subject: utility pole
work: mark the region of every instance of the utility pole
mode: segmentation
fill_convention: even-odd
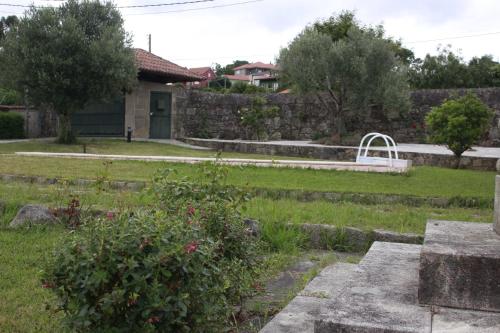
[[[149,49],[150,54],[151,52],[151,34],[148,34],[148,39]]]

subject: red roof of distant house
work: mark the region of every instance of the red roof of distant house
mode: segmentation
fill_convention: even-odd
[[[136,64],[140,72],[154,75],[162,78],[170,82],[175,82],[196,81],[202,79],[202,77],[190,71],[186,68],[178,65],[142,49],[138,48],[134,49]]]
[[[251,75],[222,75],[226,78],[230,80],[241,81],[251,81]]]
[[[201,75],[202,75],[211,70],[211,67],[200,67],[198,68],[189,68],[189,72],[190,71],[196,74]]]
[[[253,63],[247,64],[234,68],[234,70],[246,69],[263,68],[261,69],[277,70],[278,68],[278,67],[272,64],[267,64],[260,62],[255,62],[257,63]]]

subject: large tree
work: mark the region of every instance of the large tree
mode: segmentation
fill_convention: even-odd
[[[9,16],[0,18],[0,43],[5,37],[6,33],[16,25],[19,21],[18,17],[13,15]]]
[[[27,95],[28,101],[38,107],[53,109],[59,116],[59,142],[70,143],[76,140],[71,128],[71,114],[82,109],[91,101],[111,99],[130,89],[136,80],[137,75],[130,38],[123,28],[123,20],[119,12],[111,2],[103,3],[87,0],[69,0],[59,7],[31,8],[14,28],[7,32],[0,55],[1,68],[8,83]]]
[[[375,105],[388,112],[399,113],[406,111],[409,107],[409,95],[406,68],[397,58],[389,41],[379,36],[375,30],[361,29],[355,26],[351,26],[344,37],[337,40],[332,39],[331,34],[324,33],[313,25],[305,28],[287,47],[281,50],[278,62],[282,70],[283,79],[291,84],[301,93],[312,93],[316,94],[325,107],[331,111],[332,121],[335,125],[332,131],[332,137],[339,142],[343,129],[343,119],[345,110],[349,109],[355,113],[363,113]]]

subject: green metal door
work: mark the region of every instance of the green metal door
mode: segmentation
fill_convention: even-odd
[[[150,138],[169,139],[171,138],[171,93],[165,92],[151,92],[150,99]]]
[[[124,98],[122,97],[110,102],[97,102],[91,103],[84,109],[74,113],[71,117],[72,124],[72,128],[77,135],[86,136],[124,136],[125,118],[125,105]]]

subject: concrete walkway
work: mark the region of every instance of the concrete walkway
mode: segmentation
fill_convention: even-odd
[[[319,161],[295,160],[271,160],[245,159],[226,158],[218,160],[221,164],[240,166],[250,165],[262,167],[279,167],[302,168],[316,169],[341,170],[371,172],[385,172],[400,173],[408,171],[411,166],[397,166],[391,167],[383,165],[378,165],[362,164],[353,162]],[[35,152],[16,152],[15,154],[19,156],[38,157],[66,158],[89,159],[124,160],[167,162],[174,163],[184,163],[193,164],[207,162],[215,162],[217,158],[192,157],[170,156],[149,156],[127,155],[94,154],[78,153],[57,153]]]
[[[211,142],[234,143],[261,144],[283,146],[308,147],[320,147],[343,148],[347,148],[358,149],[358,146],[332,146],[313,143],[309,141],[294,140],[294,141],[283,140],[277,141],[267,141],[237,140],[207,139],[202,139],[197,138],[195,140]],[[445,145],[419,144],[401,143],[397,145],[398,151],[402,152],[423,153],[445,155],[454,155]],[[481,147],[477,146],[464,153],[463,156],[483,157],[494,158],[500,158],[500,148],[496,147]],[[370,150],[386,150],[386,147],[376,146],[374,147],[370,147]]]

